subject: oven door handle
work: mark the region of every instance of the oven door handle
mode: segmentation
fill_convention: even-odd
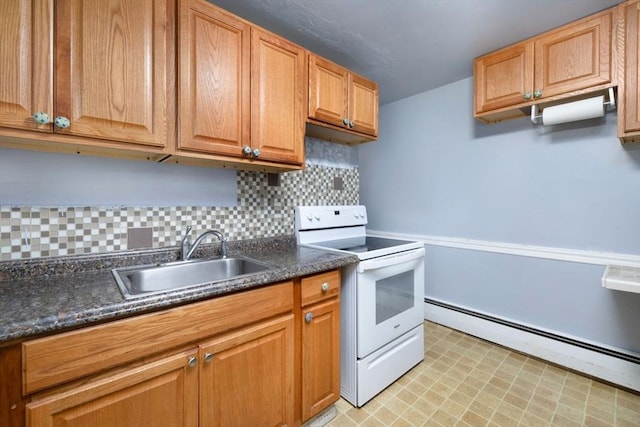
[[[413,250],[376,259],[361,261],[358,265],[358,272],[361,273],[368,271],[384,268],[401,264],[422,258],[425,256],[425,248],[418,248],[420,249]]]

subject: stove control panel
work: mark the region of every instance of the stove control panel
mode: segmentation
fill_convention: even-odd
[[[296,230],[304,230],[356,226],[367,224],[367,216],[366,207],[361,204],[356,206],[299,206],[295,208],[295,226]]]

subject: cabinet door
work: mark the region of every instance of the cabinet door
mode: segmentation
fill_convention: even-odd
[[[626,6],[625,23],[625,41],[624,88],[622,101],[623,105],[624,116],[619,118],[623,121],[621,128],[622,132],[635,132],[640,131],[640,69],[638,57],[640,53],[640,3],[634,3]]]
[[[475,98],[474,105],[476,114],[526,102],[528,98],[532,99],[533,77],[533,44],[529,42],[523,42],[477,58],[474,62],[474,86]]]
[[[0,4],[0,27],[2,31],[0,42],[0,126],[35,130],[52,131],[52,124],[38,125],[33,118],[34,112],[44,112],[50,116],[53,116],[53,92],[52,87],[53,51],[52,47],[53,27],[53,0],[3,0]]]
[[[550,32],[540,37],[535,40],[535,91],[542,91],[542,97],[548,97],[611,82],[611,11],[575,23]]]
[[[171,25],[168,3],[172,0],[124,0],[116,2],[87,2],[80,0],[55,0],[56,39],[55,44],[55,115],[70,119],[70,126],[65,129],[55,128],[56,132],[162,147],[167,143],[167,95],[174,88],[167,83],[167,67],[173,59],[168,50],[173,48],[173,40],[167,40]]]
[[[305,50],[283,39],[252,27],[251,64],[251,146],[260,151],[259,159],[287,163],[302,164],[304,159],[304,147],[306,91]]]
[[[355,131],[368,134],[373,136],[377,136],[378,126],[378,88],[377,84],[356,75],[351,74],[351,78],[349,96],[349,115],[350,123],[349,128]]]
[[[302,418],[304,422],[320,412],[339,399],[340,393],[340,305],[339,299],[335,298],[305,308],[302,313]]]
[[[250,145],[250,28],[246,23],[224,12],[203,0],[183,1],[180,6],[179,53],[179,114],[180,118],[178,148],[238,157],[242,155],[242,147]]]
[[[144,426],[184,426],[194,427],[198,425],[197,415],[198,369],[188,365],[189,356],[197,356],[195,351],[185,352],[123,371],[108,377],[84,383],[77,387],[68,389],[31,402],[26,406],[27,427],[51,427],[58,426],[75,427],[90,426],[94,427],[109,426],[133,427]]]
[[[309,56],[309,89],[308,116],[313,119],[338,126],[343,127],[345,126],[344,120],[349,118],[348,106],[349,82],[349,74],[347,70],[331,62],[311,54]]]
[[[289,314],[270,321],[265,321],[233,333],[227,334],[209,343],[202,345],[200,351],[201,366],[200,389],[200,427],[220,426],[268,426],[293,425],[294,412],[293,387],[293,365],[294,346],[293,315]]]

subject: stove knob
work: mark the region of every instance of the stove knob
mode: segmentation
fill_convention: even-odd
[[[306,217],[309,221],[312,221],[313,217],[311,213],[308,213]]]
[[[315,216],[315,218],[316,220],[320,220],[320,215],[316,213]]]

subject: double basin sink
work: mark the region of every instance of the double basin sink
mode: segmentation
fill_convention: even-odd
[[[126,267],[113,269],[112,273],[125,298],[128,299],[211,283],[238,278],[272,269],[268,265],[243,257],[229,257],[231,258],[197,259],[160,264]]]

